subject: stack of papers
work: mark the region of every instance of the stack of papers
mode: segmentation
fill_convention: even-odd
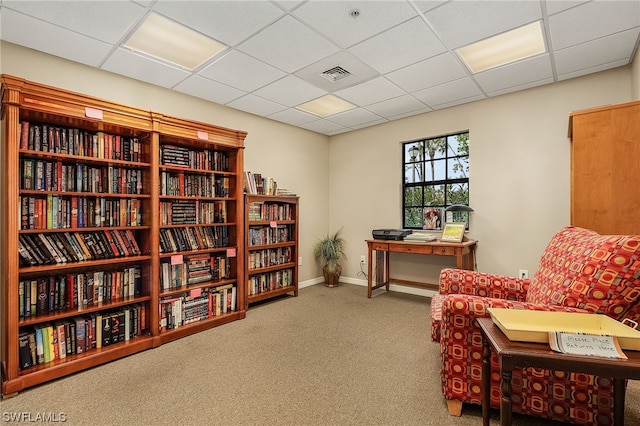
[[[416,232],[414,231],[413,233],[408,235],[404,237],[404,241],[424,242],[428,242],[437,240],[437,238],[434,234],[425,232]]]

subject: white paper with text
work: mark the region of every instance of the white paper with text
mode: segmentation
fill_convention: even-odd
[[[557,331],[553,331],[549,333],[549,342],[551,349],[558,352],[577,355],[596,356],[601,357],[627,359],[627,357],[620,348],[618,340],[616,336],[581,333],[574,333]]]

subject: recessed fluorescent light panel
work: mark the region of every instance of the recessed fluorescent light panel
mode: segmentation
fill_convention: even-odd
[[[325,117],[342,112],[355,108],[355,105],[333,95],[327,95],[297,106],[296,108],[313,114],[321,117]]]
[[[124,44],[125,47],[142,54],[192,70],[219,53],[226,49],[226,46],[193,30],[152,12]]]
[[[461,48],[457,49],[457,52],[472,72],[476,73],[544,53],[546,50],[542,30],[541,23],[538,21]]]

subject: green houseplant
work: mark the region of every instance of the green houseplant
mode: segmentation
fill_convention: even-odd
[[[334,287],[338,286],[338,282],[342,271],[342,268],[339,262],[342,257],[346,258],[345,249],[346,242],[342,235],[342,228],[332,234],[330,233],[318,240],[314,248],[314,256],[317,262],[323,265],[323,273],[325,280],[326,287]]]

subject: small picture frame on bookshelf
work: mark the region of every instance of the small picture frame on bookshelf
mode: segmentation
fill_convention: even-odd
[[[462,222],[448,222],[444,224],[442,236],[440,241],[449,242],[462,242],[464,237],[464,233],[466,228],[466,223]]]

